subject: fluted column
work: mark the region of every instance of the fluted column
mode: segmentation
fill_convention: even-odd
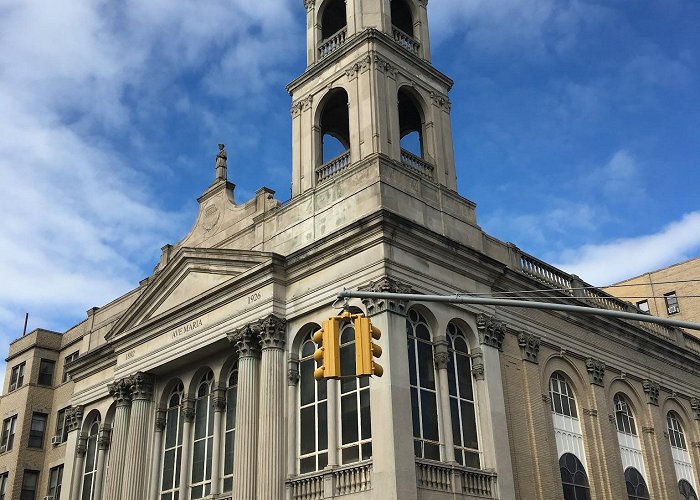
[[[214,426],[212,461],[211,494],[214,495],[221,493],[221,474],[222,438],[224,433],[223,424],[223,416],[226,409],[226,391],[219,386],[213,392],[212,402],[214,414],[213,422]]]
[[[236,438],[234,448],[233,487],[232,500],[251,500],[256,498],[256,479],[258,432],[260,425],[258,418],[258,375],[260,351],[258,335],[248,325],[228,335],[229,341],[234,344],[238,352],[238,390],[236,416]]]
[[[129,431],[129,422],[131,410],[131,398],[132,382],[131,378],[125,378],[109,385],[109,392],[116,401],[116,408],[114,420],[112,427],[112,441],[110,457],[110,463],[107,473],[104,496],[104,500],[121,500],[124,498],[121,490],[124,471],[124,466],[127,458],[126,453],[127,442]]]
[[[84,465],[87,448],[87,436],[84,434],[79,435],[76,450],[76,458],[74,468],[74,481],[72,487],[71,500],[80,500],[80,489],[82,481],[82,476],[84,469]]]
[[[152,500],[158,500],[159,498],[161,474],[161,464],[163,452],[163,434],[166,424],[166,410],[161,408],[157,410],[156,414],[154,434],[154,443],[151,464],[151,481],[149,499]]]
[[[257,498],[261,500],[280,499],[284,498],[284,483],[285,479],[284,454],[285,444],[284,437],[284,416],[285,368],[286,321],[271,315],[260,322],[260,339],[262,350],[262,358],[260,368],[260,413],[257,491]]]
[[[76,463],[78,459],[77,451],[79,442],[79,430],[82,424],[83,406],[69,407],[66,413],[66,424],[68,431],[68,437],[65,450],[65,470],[62,488],[66,493],[68,498],[72,500],[73,496],[73,491],[76,486],[76,482],[79,486],[82,471],[79,471]]]
[[[147,463],[147,448],[150,436],[149,427],[153,403],[152,404],[154,376],[150,374],[140,372],[132,377],[132,404],[126,450],[127,458],[122,485],[123,498],[143,498],[147,495],[146,478],[147,468],[143,465]]]
[[[96,467],[94,493],[93,500],[101,500],[102,496],[104,477],[106,465],[106,454],[110,444],[111,434],[111,426],[108,424],[104,424],[99,428],[98,443],[97,462]]]
[[[444,457],[445,461],[451,463],[456,462],[455,458],[453,428],[452,423],[452,417],[450,409],[450,401],[448,375],[448,366],[450,357],[446,339],[443,335],[436,343],[436,350],[434,356],[434,362],[438,373],[438,377],[440,401],[442,410],[441,415],[442,419],[443,435],[445,446],[445,452]]]
[[[183,399],[182,410],[184,422],[183,427],[183,437],[181,467],[179,493],[179,500],[188,500],[190,495],[190,486],[191,469],[192,453],[193,431],[192,429],[195,416],[195,400],[189,397]]]

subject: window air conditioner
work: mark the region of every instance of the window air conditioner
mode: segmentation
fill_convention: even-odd
[[[53,435],[51,439],[51,444],[55,446],[59,444],[61,444],[62,440],[60,435]]]

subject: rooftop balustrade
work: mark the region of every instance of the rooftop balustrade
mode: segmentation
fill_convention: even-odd
[[[420,43],[411,36],[399,29],[393,26],[393,35],[394,39],[401,47],[415,55],[419,55]]]
[[[323,59],[331,54],[335,51],[345,42],[347,34],[347,28],[345,27],[340,30],[330,37],[324,40],[319,44],[318,51],[319,55],[319,59]]]

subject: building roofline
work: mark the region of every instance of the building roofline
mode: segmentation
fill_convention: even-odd
[[[601,287],[604,289],[608,287],[613,286],[624,283],[652,274],[656,273],[679,266],[684,265],[688,263],[696,260],[700,260],[700,256],[696,256],[677,263],[672,264],[655,270],[645,272],[639,275],[634,276],[621,281],[617,282]]]

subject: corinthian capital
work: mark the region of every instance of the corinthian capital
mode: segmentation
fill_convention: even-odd
[[[269,316],[259,321],[260,337],[260,342],[263,350],[273,348],[284,349],[286,338],[286,320],[279,318],[274,315],[269,315]]]
[[[248,357],[258,358],[260,355],[260,346],[257,334],[250,325],[246,325],[228,334],[228,340],[233,344],[237,351],[240,359]]]
[[[132,376],[132,396],[133,400],[145,400],[150,401],[153,395],[154,377],[152,374],[140,372]]]
[[[485,314],[479,314],[477,318],[477,328],[479,333],[480,343],[483,345],[488,345],[496,348],[502,351],[506,332],[506,327],[505,323],[497,320],[492,316]]]
[[[107,386],[111,396],[115,399],[117,406],[130,406],[132,399],[132,389],[133,383],[131,377],[127,377]]]
[[[406,301],[380,298],[382,299],[361,299],[367,310],[367,315],[371,316],[388,311],[402,315],[406,315]],[[375,282],[371,282],[366,286],[358,288],[362,291],[407,294],[412,292],[412,288],[391,277],[386,276]]]

